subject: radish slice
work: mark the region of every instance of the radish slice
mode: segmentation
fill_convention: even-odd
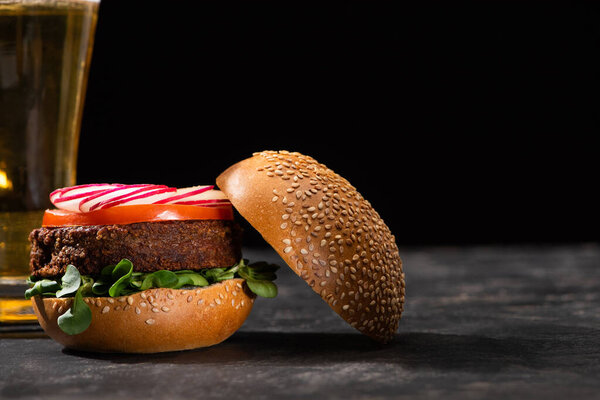
[[[115,185],[103,184],[97,184],[93,185],[83,185],[65,188],[59,192],[55,191],[53,197],[51,197],[51,202],[58,208],[71,211],[79,211],[79,204],[81,200],[87,197],[104,192],[113,188],[123,186],[119,184]]]
[[[55,190],[50,193],[50,200],[52,201],[57,198],[61,196],[65,193],[72,190],[84,188],[90,186],[99,186],[104,184],[89,184],[87,185],[81,185],[69,187],[65,187],[61,188]]]
[[[219,201],[224,200],[229,201],[223,192],[219,190],[212,190],[204,192],[195,195],[181,200],[186,201],[190,201],[195,202],[193,201],[206,202]]]
[[[115,196],[110,196],[104,200],[96,201],[89,207],[89,211],[102,208],[106,208],[114,206],[125,203],[133,199],[141,197],[146,197],[157,192],[161,193],[166,191],[170,192],[174,192],[177,190],[174,188],[170,188],[166,186],[158,185],[147,185],[131,191],[127,191],[126,193]]]
[[[60,198],[55,200],[54,205],[59,208],[66,210],[79,212],[79,205],[81,200],[91,195],[104,193],[110,189],[106,189],[108,190],[90,191],[92,192],[82,193],[78,195],[69,196],[69,198]]]
[[[156,200],[159,200],[171,196],[175,193],[177,189],[175,188],[165,187],[167,188],[162,188],[156,189],[132,196],[121,199],[116,200],[99,205],[98,209],[103,209],[121,205],[151,204]]]
[[[65,188],[62,188],[52,191],[49,196],[50,197],[50,201],[54,204],[54,200],[62,195],[63,191],[65,191]]]
[[[66,193],[70,193],[74,191],[79,191],[79,192],[91,190],[106,189],[119,186],[125,186],[122,184],[114,184],[102,183],[100,184],[87,184],[79,185],[68,187],[60,188],[53,191],[50,195],[53,198],[57,197],[57,195],[62,196],[66,194]]]
[[[116,187],[124,186],[120,184],[90,184],[88,185],[81,185],[70,187],[63,188],[53,191],[50,195],[50,199],[52,203],[66,201],[77,198],[85,197],[85,196],[95,192],[98,192]]]
[[[53,191],[50,195],[51,202],[58,208],[65,210],[79,212],[86,212],[123,205],[150,204],[169,204],[192,205],[210,207],[229,206],[231,204],[223,192],[213,189],[215,185],[206,185],[183,188],[179,189],[163,185],[145,184],[136,184],[132,185],[103,183],[101,184],[88,184],[62,188]]]
[[[199,196],[206,192],[210,191],[215,187],[212,185],[207,185],[203,186],[197,186],[179,189],[175,195],[153,202],[153,204],[170,204],[176,201],[183,200],[193,200],[193,196]]]
[[[139,192],[141,188],[143,190],[148,190],[159,187],[158,185],[140,184],[133,185],[124,185],[93,194],[81,200],[79,204],[79,210],[82,212],[88,212],[96,208],[99,203],[116,199],[120,199]]]
[[[226,203],[230,203],[229,199],[225,195],[222,191],[218,190],[211,190],[199,194],[171,202],[170,204],[177,204],[200,205],[211,204]]]
[[[113,189],[97,189],[99,190],[84,191],[80,191],[74,190],[68,193],[71,194],[60,196],[53,201],[56,203],[60,203],[71,200],[80,199],[88,197],[92,195],[97,195],[100,193],[104,193]]]

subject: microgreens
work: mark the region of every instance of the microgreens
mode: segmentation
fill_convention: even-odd
[[[36,280],[30,276],[28,280],[30,288],[25,291],[25,298],[29,299],[36,295],[48,297],[73,297],[72,307],[58,318],[58,325],[66,334],[73,335],[86,331],[91,322],[91,311],[88,305],[83,301],[83,297],[117,297],[143,291],[153,288],[172,288],[177,289],[190,286],[203,287],[229,279],[240,278],[245,279],[248,287],[252,292],[261,297],[272,298],[277,295],[277,287],[274,282],[278,266],[264,262],[260,262],[249,264],[247,260],[243,259],[232,267],[226,268],[210,268],[197,271],[187,270],[174,271],[160,270],[151,273],[133,272],[133,263],[127,259],[122,259],[118,264],[105,266],[102,270],[100,276],[95,279],[89,276],[81,275],[75,266],[68,265],[60,283],[55,280],[46,279]]]

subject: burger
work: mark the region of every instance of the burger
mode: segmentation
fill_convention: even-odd
[[[159,185],[90,184],[58,189],[49,196],[56,209],[46,210],[41,227],[31,232],[30,285],[25,296],[32,299],[34,310],[42,327],[50,337],[69,348],[101,352],[149,353],[190,349],[215,345],[225,340],[241,327],[251,311],[256,296],[271,298],[277,296],[276,273],[278,266],[258,261],[252,263],[242,257],[242,230],[234,218],[233,208],[257,230],[293,271],[305,281],[332,309],[357,330],[379,342],[389,342],[397,331],[404,305],[404,275],[395,238],[379,215],[348,181],[310,156],[286,151],[263,151],[230,167],[216,178],[216,186],[210,185],[180,189]]]
[[[276,267],[262,263],[248,264],[241,256],[241,227],[234,221],[231,203],[213,186],[201,186],[179,189],[158,185],[91,184],[58,189],[49,196],[56,208],[45,212],[41,228],[31,231],[30,286],[25,295],[33,299],[33,306],[42,327],[52,338],[70,348],[92,351],[145,353],[178,350],[209,346],[223,341],[241,326],[251,310],[256,294],[272,298],[278,293],[274,283]]]

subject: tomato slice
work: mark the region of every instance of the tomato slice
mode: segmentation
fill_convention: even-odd
[[[94,225],[110,225],[127,224],[141,222],[151,222],[175,220],[233,220],[233,211],[231,205],[221,206],[203,206],[160,204],[140,204],[119,206],[83,213],[57,209],[46,210],[42,221],[42,227]]]

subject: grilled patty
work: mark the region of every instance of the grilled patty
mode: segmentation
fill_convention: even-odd
[[[43,227],[32,231],[29,237],[31,244],[30,269],[33,276],[37,278],[56,278],[63,275],[67,265],[73,264],[82,275],[98,276],[105,266],[118,263],[123,257],[131,260],[134,266],[134,271],[149,272],[162,269],[174,270],[228,267],[239,261],[241,257],[241,230],[238,224],[233,221],[221,220],[194,220],[192,221],[169,221],[137,223],[124,225],[104,225],[61,227]]]

